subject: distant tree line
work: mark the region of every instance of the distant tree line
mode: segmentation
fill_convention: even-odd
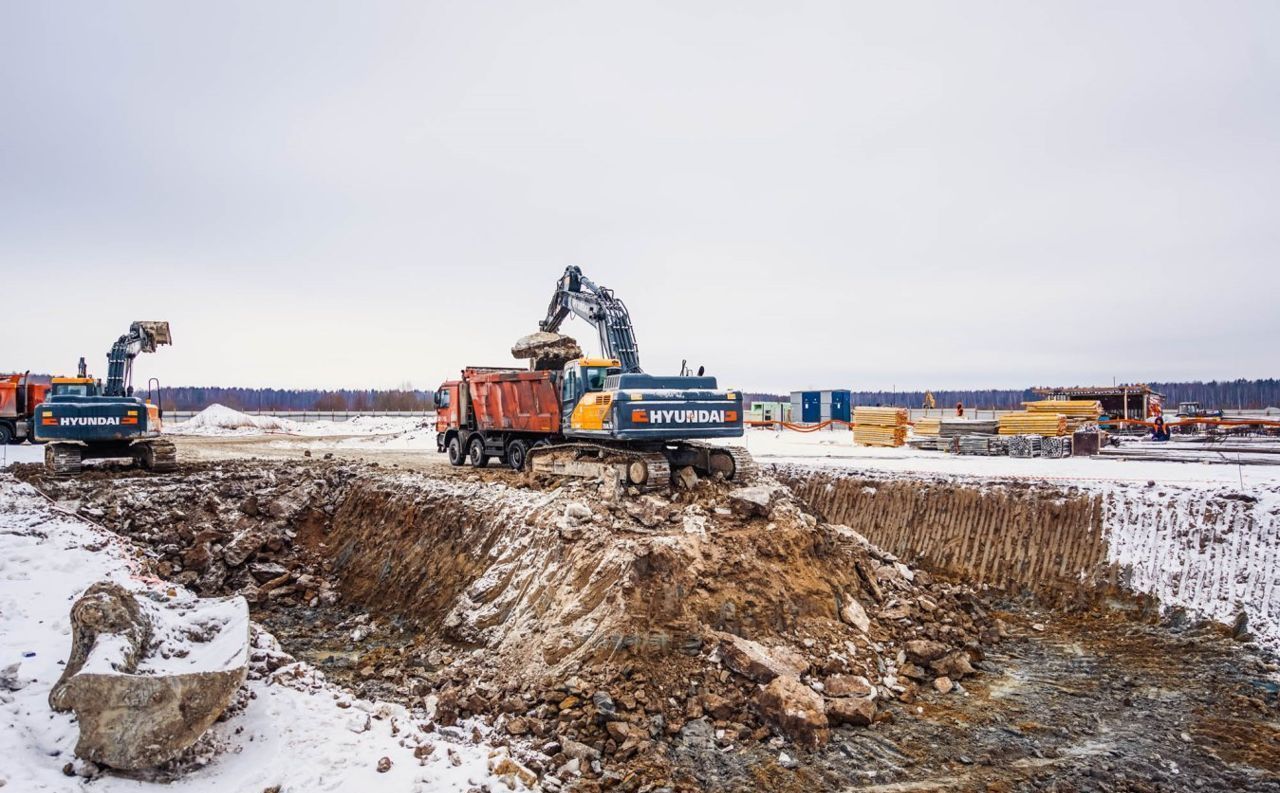
[[[433,392],[416,389],[409,382],[396,389],[264,389],[205,386],[165,387],[164,392],[165,408],[195,412],[215,403],[243,411],[271,410],[356,411],[411,411],[430,410],[433,406]],[[1152,382],[1148,384],[1157,392],[1165,395],[1166,404],[1175,406],[1179,402],[1196,401],[1211,409],[1258,409],[1280,405],[1280,378],[1222,381]],[[971,389],[967,390],[936,390],[932,392],[939,409],[961,402],[967,407],[982,409],[1019,409],[1022,402],[1039,398],[1029,389]],[[924,403],[924,391],[854,391],[851,398],[854,405],[878,405],[920,408]],[[763,401],[788,402],[791,395],[766,392],[743,392],[745,405]],[[47,380],[49,376],[32,374],[33,379]]]
[[[1179,402],[1196,401],[1211,409],[1258,409],[1280,405],[1280,378],[1242,379],[1230,381],[1151,382],[1147,384],[1154,390],[1164,395],[1166,405],[1176,406]],[[936,390],[932,392],[938,408],[950,407],[959,402],[970,408],[989,409],[1020,409],[1022,402],[1038,399],[1031,389],[973,389],[969,390]],[[854,391],[851,396],[854,405],[878,405],[914,408],[923,407],[925,391]],[[743,393],[748,405],[756,401],[789,401],[789,394]]]
[[[421,411],[433,408],[433,392],[415,389],[407,383],[403,388],[384,390],[339,389],[334,390],[254,388],[199,386],[166,387],[163,392],[165,409],[197,411],[216,403],[243,412],[270,411]]]

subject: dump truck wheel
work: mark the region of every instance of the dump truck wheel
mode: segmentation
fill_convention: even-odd
[[[510,442],[507,448],[507,463],[513,470],[518,471],[524,470],[527,458],[528,450],[528,445],[526,441],[517,439]]]
[[[447,445],[447,454],[450,464],[454,466],[462,466],[465,461],[459,438],[455,435],[449,441]]]
[[[485,451],[483,439],[479,437],[475,437],[470,442],[468,448],[468,461],[470,465],[476,468],[482,468],[488,465],[489,460],[489,456]]]
[[[0,424],[0,445],[7,445],[13,442],[13,433],[7,424]]]

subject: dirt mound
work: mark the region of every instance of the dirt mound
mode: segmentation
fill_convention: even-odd
[[[747,489],[703,479],[691,490],[621,499],[579,480],[540,490],[516,479],[500,482],[393,472],[357,465],[317,461],[301,464],[242,463],[188,467],[183,477],[120,476],[110,480],[45,480],[39,483],[86,515],[148,544],[159,552],[156,573],[186,582],[204,594],[242,593],[278,619],[267,624],[288,644],[288,619],[316,657],[353,658],[346,668],[365,694],[428,703],[442,726],[476,713],[541,747],[546,764],[568,773],[601,774],[604,763],[665,764],[670,744],[703,735],[722,747],[781,735],[802,745],[821,745],[836,727],[874,722],[888,700],[912,701],[921,686],[952,687],[969,673],[995,629],[969,590],[911,569],[848,528],[816,521],[783,486],[767,478]]]

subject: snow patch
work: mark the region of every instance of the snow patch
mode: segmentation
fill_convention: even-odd
[[[461,791],[483,786],[494,789],[514,778],[500,775],[502,749],[495,750],[469,741],[472,728],[485,732],[483,725],[469,723],[457,729],[426,732],[426,714],[354,699],[308,664],[295,662],[247,681],[244,709],[210,729],[207,744],[218,749],[205,758],[206,763],[169,782],[128,779],[107,774],[91,783],[97,792],[215,793],[219,791],[258,791],[277,786],[284,790],[346,790]],[[111,579],[135,591],[163,593],[176,589],[173,609],[157,605],[163,624],[156,638],[171,657],[154,663],[182,665],[181,650],[189,643],[183,636],[203,626],[183,619],[190,593],[140,574],[137,549],[118,535],[58,511],[32,488],[0,472],[0,669],[16,664],[17,691],[0,689],[0,787],[7,791],[63,791],[83,788],[84,781],[65,777],[62,768],[72,760],[78,730],[71,714],[53,713],[46,702],[70,649],[70,607],[89,584]],[[283,655],[273,637],[255,627],[254,653]],[[357,734],[345,728],[353,710],[369,715],[369,728]],[[186,609],[195,619],[234,620],[216,605],[211,613]],[[385,774],[376,770],[383,757],[393,762]]]

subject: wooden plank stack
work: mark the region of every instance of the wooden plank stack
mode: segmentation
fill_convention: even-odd
[[[913,432],[916,436],[939,436],[941,427],[941,419],[936,417],[932,418],[925,417],[915,421],[912,428]]]
[[[1067,429],[1070,434],[1082,426],[1098,422],[1102,412],[1101,403],[1096,400],[1042,400],[1036,401],[1022,402],[1026,411],[1032,413],[1059,414],[1066,417]]]
[[[854,442],[863,445],[894,447],[902,446],[905,442],[908,429],[908,411],[904,408],[878,407],[858,407],[854,410]]]
[[[1027,411],[1020,411],[1001,414],[998,419],[999,435],[1024,435],[1057,436],[1067,435],[1068,429],[1067,417],[1058,413]]]

